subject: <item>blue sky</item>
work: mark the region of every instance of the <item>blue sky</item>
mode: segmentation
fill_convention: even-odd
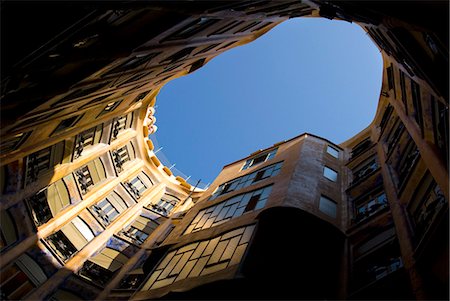
[[[212,182],[224,165],[245,157],[255,151],[306,132],[320,136],[339,144],[367,127],[374,118],[381,86],[382,64],[381,54],[372,41],[359,26],[351,23],[318,18],[298,18],[282,23],[252,43],[234,48],[211,60],[206,66],[187,76],[171,81],[163,87],[157,98],[156,114],[158,130],[155,135],[158,143],[163,148],[158,155],[163,155],[194,183],[199,179],[204,183]]]

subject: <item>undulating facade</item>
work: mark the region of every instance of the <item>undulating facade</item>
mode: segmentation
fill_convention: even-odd
[[[448,208],[449,190],[448,167],[449,146],[448,95],[448,2],[266,1],[248,1],[110,2],[1,2],[2,32],[0,171],[0,288],[2,300],[121,300],[192,299],[448,299]],[[253,41],[283,21],[296,17],[321,17],[358,23],[383,53],[383,76],[377,113],[372,123],[355,136],[339,145],[308,132],[278,143],[227,165],[207,190],[200,189],[161,164],[151,139],[156,129],[155,106],[157,94],[163,85],[173,79],[194,72],[220,53]]]

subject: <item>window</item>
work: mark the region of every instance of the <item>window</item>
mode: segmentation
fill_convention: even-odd
[[[339,150],[329,145],[327,147],[327,153],[331,155],[336,158],[339,158]]]
[[[264,207],[271,192],[273,186],[266,186],[266,187],[235,196],[219,203],[199,211],[198,213],[186,230],[184,234],[195,232],[219,225],[232,219],[240,216],[247,212],[255,211]]]
[[[387,155],[389,156],[392,152],[400,139],[400,138],[404,132],[404,125],[399,118],[396,118],[393,128],[388,136],[387,141]]]
[[[57,127],[55,129],[50,136],[51,136],[58,133],[62,131],[73,127],[80,121],[84,114],[80,114],[61,121]]]
[[[44,225],[47,222],[64,208],[70,205],[70,196],[67,188],[63,180],[59,180],[46,188],[46,189],[27,199],[26,202],[30,211],[32,218],[36,226]]]
[[[32,131],[28,131],[28,132],[16,134],[12,137],[7,139],[4,139],[0,140],[0,154],[4,154],[12,151],[15,150],[21,146],[28,138],[31,134]]]
[[[254,21],[256,22],[251,22],[237,31],[234,32],[234,34],[240,33],[244,32],[257,25],[261,23],[261,21]]]
[[[136,103],[142,100],[149,94],[151,90],[147,91],[146,91],[139,94],[133,101],[135,103]]]
[[[179,61],[189,56],[195,48],[196,47],[187,47],[171,55],[165,59],[160,62],[161,63],[168,63],[166,62],[173,63]]]
[[[112,125],[111,140],[112,141],[113,141],[118,138],[119,133],[123,131],[127,128],[131,127],[132,119],[132,113],[129,114],[124,116],[121,116],[113,119]]]
[[[384,191],[378,190],[374,192],[359,198],[354,202],[355,206],[355,210],[353,222],[358,223],[373,215],[383,209],[388,207],[388,203],[386,195]]]
[[[152,204],[151,207],[152,210],[157,212],[165,216],[168,216],[173,209],[177,204],[177,200],[173,199],[169,200],[170,199],[166,199],[162,198],[164,199],[159,200],[157,204]]]
[[[399,161],[395,166],[395,170],[398,176],[398,183],[397,188],[401,190],[415,167],[420,158],[420,154],[418,149],[416,145],[412,139],[410,139],[407,145],[401,155]]]
[[[353,185],[359,182],[370,175],[376,170],[378,169],[378,163],[377,163],[375,158],[372,158],[364,162],[359,166],[352,171],[353,175],[352,185]]]
[[[408,107],[407,103],[408,103],[406,88],[406,84],[405,77],[409,78],[408,77],[401,69],[400,72],[400,85],[402,97],[402,100],[403,104],[406,114],[408,114]]]
[[[271,151],[257,156],[253,158],[247,160],[242,169],[243,170],[247,169],[253,166],[267,161],[273,158],[275,155],[277,151],[277,148]]]
[[[216,47],[220,45],[220,43],[213,43],[215,44],[211,44],[205,47],[201,50],[194,54],[196,55],[208,52],[210,50],[211,50]]]
[[[16,242],[18,238],[17,230],[16,228],[16,224],[9,210],[0,210],[0,249],[2,249]]]
[[[183,28],[170,35],[162,40],[163,41],[170,41],[184,39],[188,38],[204,30],[213,24],[221,20],[217,19],[211,19],[207,17],[202,17],[190,23]]]
[[[113,158],[114,166],[116,170],[117,174],[123,171],[123,166],[126,162],[131,161],[130,154],[129,150],[127,145],[124,146],[119,148],[115,150],[112,150],[111,153]]]
[[[380,123],[380,127],[381,133],[383,132],[390,119],[391,115],[393,111],[393,108],[391,104],[390,105],[389,103],[384,112]]]
[[[435,145],[439,148],[442,157],[447,167],[449,152],[449,130],[448,126],[449,122],[449,115],[448,106],[445,105],[431,96],[432,112],[433,129],[434,141]]]
[[[83,89],[79,89],[74,91],[70,93],[51,105],[52,107],[67,103],[75,99],[89,95],[103,87],[107,86],[110,82],[101,82],[103,83],[96,84],[90,87]]]
[[[237,190],[247,187],[259,181],[278,175],[281,169],[283,162],[278,162],[280,163],[273,164],[260,169],[250,174],[243,176],[222,184],[218,187],[210,198],[211,201],[221,195]]]
[[[105,108],[101,111],[97,117],[97,118],[103,115],[111,112],[115,110],[120,104],[123,100],[124,99],[119,99],[121,100],[114,101],[107,104]]]
[[[87,130],[77,135],[75,139],[75,143],[73,159],[77,159],[81,156],[83,151],[90,146],[100,142],[101,137],[103,128],[103,124],[98,126],[94,127]]]
[[[413,195],[413,199],[408,207],[408,210],[412,218],[416,238],[418,243],[422,238],[423,236],[432,225],[436,217],[446,206],[447,201],[442,191],[428,171],[421,181]]]
[[[231,41],[233,42],[226,43],[226,44],[222,46],[217,49],[216,50],[216,51],[221,50],[227,48],[232,45],[238,42],[239,41]]]
[[[71,258],[77,251],[77,249],[70,241],[61,230],[55,233],[48,236],[45,240],[50,246],[52,250],[56,253],[58,257],[60,257],[64,262]]]
[[[417,123],[418,124],[422,134],[423,134],[423,120],[422,109],[420,87],[416,82],[411,79],[411,93],[413,102],[414,112],[414,117]]]
[[[134,198],[139,199],[144,191],[148,188],[144,183],[141,178],[140,179],[137,175],[135,178],[128,182],[124,182],[125,186]]]
[[[326,214],[327,215],[333,218],[336,218],[337,205],[336,204],[334,201],[322,195],[320,198],[319,203],[319,210]]]
[[[63,159],[64,153],[64,140],[54,145],[31,154],[25,158],[25,185],[29,184],[36,181],[41,174],[51,169],[56,165],[61,163]]]
[[[90,207],[90,210],[94,215],[102,224],[103,226],[107,226],[122,212],[127,209],[127,206],[123,200],[114,192],[106,198],[102,200],[96,204]]]
[[[108,75],[116,73],[125,72],[125,71],[134,69],[141,66],[145,64],[144,68],[145,67],[146,67],[151,60],[155,57],[161,53],[159,52],[155,53],[145,54],[138,55],[134,57],[129,59],[123,63],[116,67],[108,71],[103,75]]]
[[[106,247],[98,254],[92,257],[87,261],[84,264],[78,273],[82,277],[98,285],[103,286],[107,284],[117,270],[119,270],[124,264],[128,262],[128,257],[116,250],[111,248]]]
[[[394,91],[394,97],[395,95],[395,89],[394,74],[393,65],[391,62],[391,65],[386,69],[387,73],[388,81],[388,88],[389,90],[393,89]]]
[[[75,171],[75,176],[82,195],[83,195],[90,191],[92,187],[100,182],[106,178],[106,173],[102,163],[99,158],[97,158],[90,162],[86,165]]]
[[[136,218],[136,219],[132,224],[127,227],[123,230],[119,232],[119,235],[130,239],[133,244],[141,245],[147,238],[159,225],[159,223],[145,216],[141,215]]]
[[[207,240],[190,243],[169,252],[163,257],[155,268],[151,271],[150,276],[140,290],[145,291],[150,290],[169,285],[175,282],[188,278],[193,278],[210,274],[240,263],[254,232],[255,225],[248,226],[239,228],[226,232]]]
[[[61,259],[65,262],[70,259],[73,255],[84,247],[90,241],[94,238],[94,234],[84,221],[80,217],[75,217],[73,220],[64,226],[60,230],[44,239],[49,246],[52,251]]]
[[[366,138],[366,139],[359,143],[354,147],[353,148],[351,154],[351,158],[355,158],[356,157],[371,147],[372,143],[370,139],[371,138]]]
[[[2,270],[2,275],[0,282],[1,300],[24,300],[27,295],[35,288],[44,283],[47,279],[47,277],[40,266],[27,254],[22,254],[12,265]]]
[[[229,23],[215,31],[209,35],[207,36],[213,35],[217,35],[225,33],[230,30],[244,23],[244,21],[233,21]],[[216,45],[218,45],[217,43]]]
[[[324,169],[323,173],[324,177],[334,182],[336,182],[338,177],[338,173],[332,169],[328,167],[325,166]]]

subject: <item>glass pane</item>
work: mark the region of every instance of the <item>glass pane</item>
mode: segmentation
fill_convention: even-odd
[[[337,176],[338,176],[337,172],[325,166],[324,169],[324,176],[328,179],[334,182],[338,181],[337,180]]]

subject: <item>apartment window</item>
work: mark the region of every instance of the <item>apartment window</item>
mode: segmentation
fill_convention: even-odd
[[[327,147],[327,153],[336,158],[339,158],[339,150],[329,145]]]
[[[31,134],[32,130],[27,132],[17,134],[10,138],[0,140],[0,154],[4,154],[12,151],[15,150],[21,146],[28,138]]]
[[[352,170],[353,178],[352,185],[353,185],[359,182],[370,175],[376,170],[378,169],[378,163],[377,163],[375,158],[372,158],[363,163],[353,171]]]
[[[30,198],[26,199],[26,203],[30,211],[33,220],[36,226],[40,226],[46,223],[54,216],[64,208],[70,205],[70,196],[67,188],[63,180],[59,180]]]
[[[139,94],[133,101],[133,103],[136,103],[142,100],[149,94],[151,90],[147,91],[146,91]]]
[[[338,173],[334,170],[326,166],[325,165],[323,173],[324,177],[334,182],[336,182],[338,177]]]
[[[184,279],[207,275],[230,267],[239,264],[246,251],[248,245],[253,235],[255,225],[248,226],[239,228],[226,232],[207,240],[190,243],[169,252],[163,257],[155,268],[151,271],[150,276],[140,290],[145,291],[163,287]]]
[[[78,98],[88,96],[86,95],[91,95],[92,93],[109,84],[111,82],[101,82],[103,83],[96,84],[90,87],[76,90],[70,93],[51,105],[53,107],[58,105],[67,103]]]
[[[1,300],[24,300],[28,294],[47,280],[47,277],[40,266],[36,262],[36,261],[26,254],[22,254],[12,265],[2,270],[2,275],[0,282]]]
[[[131,118],[130,114],[116,118],[113,119],[112,126],[111,141],[115,140],[118,136],[120,132],[121,132],[127,128],[130,127],[131,123]]]
[[[123,63],[116,67],[108,71],[104,74],[105,76],[111,74],[125,72],[125,71],[134,69],[139,67],[145,64],[144,68],[145,67],[146,67],[151,60],[155,57],[161,53],[159,52],[155,52],[157,53],[144,54],[138,55],[134,57],[129,59]]]
[[[97,285],[103,286],[107,284],[112,277],[113,276],[113,272],[99,265],[88,260],[84,263],[82,267],[78,273],[80,275],[84,278],[86,278],[94,283],[99,284]]]
[[[36,152],[27,156],[25,159],[25,185],[29,184],[36,181],[41,174],[51,169],[56,165],[61,163],[63,159],[64,153],[64,140],[54,145]]]
[[[322,195],[321,196],[319,202],[319,210],[326,214],[327,215],[333,218],[336,218],[337,206],[336,202],[335,202],[329,198]]]
[[[398,177],[398,183],[397,187],[401,190],[415,167],[420,158],[420,154],[418,149],[413,140],[411,138],[401,155],[398,163],[396,164],[395,169],[397,173]]]
[[[434,142],[441,152],[441,156],[446,164],[446,166],[448,162],[449,150],[449,131],[448,127],[449,121],[449,115],[448,108],[449,107],[438,101],[431,95],[432,113],[433,111],[432,118],[433,124]]]
[[[64,262],[71,258],[78,250],[65,235],[61,230],[55,233],[48,236],[45,240],[50,246],[53,251],[57,254],[59,258],[61,258]]]
[[[217,35],[225,33],[238,26],[244,23],[244,21],[233,21],[229,23],[215,31],[209,35],[207,36],[213,35]]]
[[[393,111],[393,108],[391,104],[388,104],[388,105],[385,110],[382,117],[380,124],[380,129],[381,133],[383,132],[390,119],[391,115]]]
[[[123,171],[123,166],[126,162],[131,161],[130,154],[127,145],[124,145],[124,146],[112,151],[111,152],[113,158],[114,166],[118,174],[119,173]]]
[[[174,63],[188,57],[196,47],[187,47],[171,55],[165,59],[160,62],[161,63],[169,62],[170,63]]]
[[[358,223],[373,215],[383,209],[388,207],[388,203],[386,195],[384,191],[376,191],[378,192],[371,193],[355,200],[355,213],[353,221],[356,223]]]
[[[406,114],[408,114],[408,107],[407,102],[408,104],[407,95],[408,95],[406,91],[406,84],[405,77],[409,77],[401,70],[399,71],[400,75],[400,84],[402,99],[403,104]]]
[[[238,42],[239,41],[234,41],[227,43],[215,50],[217,51],[227,48],[232,45]]]
[[[16,224],[9,210],[0,210],[0,249],[2,249],[16,242],[18,238],[18,232],[17,234]]]
[[[195,232],[219,225],[232,219],[240,216],[247,212],[258,210],[264,207],[268,199],[272,189],[272,186],[266,186],[266,187],[235,196],[219,203],[213,206],[211,206],[199,211],[198,213],[186,230],[184,234]]]
[[[77,180],[82,195],[83,195],[90,191],[92,187],[106,178],[106,173],[102,163],[99,158],[97,158],[90,162],[86,165],[75,171],[75,176]]]
[[[77,135],[75,139],[75,143],[73,159],[76,159],[80,157],[85,149],[95,144],[100,142],[101,137],[103,128],[103,124],[98,126],[94,127],[87,130]]]
[[[50,136],[51,136],[58,133],[62,131],[73,127],[80,121],[84,114],[80,114],[66,119],[60,122],[58,126],[55,129]]]
[[[283,162],[278,162],[280,163],[273,164],[257,170],[254,172],[222,184],[219,186],[210,198],[211,201],[221,195],[237,190],[247,187],[259,181],[278,175],[281,169]]]
[[[146,72],[142,72],[134,75],[116,84],[120,88],[125,86],[131,83],[136,84],[134,83],[146,77],[154,72],[153,70]]]
[[[188,38],[204,30],[219,21],[221,20],[217,19],[213,19],[206,17],[202,17],[190,23],[181,29],[161,40],[164,41],[168,41],[184,39]]]
[[[83,109],[86,108],[91,107],[101,102],[105,99],[109,98],[110,96],[114,94],[115,93],[110,93],[108,94],[102,95],[94,98],[80,107],[79,108],[79,109]]]
[[[246,31],[257,25],[258,25],[262,22],[260,21],[254,21],[256,22],[251,22],[245,26],[241,28],[237,31],[234,32],[234,34],[241,33]]]
[[[177,204],[177,200],[173,199],[169,200],[170,199],[166,199],[162,198],[164,199],[159,200],[158,203],[154,204],[151,205],[151,209],[165,216],[168,216],[173,209]]]
[[[130,239],[134,244],[141,245],[148,237],[159,225],[159,223],[145,216],[141,215],[136,218],[136,219],[133,223],[120,232],[119,235],[124,236]]]
[[[416,237],[418,243],[422,238],[423,236],[431,226],[436,217],[442,209],[446,207],[445,204],[448,203],[442,191],[428,171],[413,194],[414,198],[409,205],[408,209],[412,218]]]
[[[388,136],[387,141],[387,155],[389,156],[394,149],[400,139],[400,138],[404,132],[404,125],[398,117],[395,122],[393,128]]]
[[[354,147],[353,148],[351,152],[351,158],[354,158],[361,154],[371,147],[372,143],[370,139],[371,138],[366,138],[366,139],[359,143]]]
[[[49,246],[52,251],[61,259],[65,262],[70,259],[73,255],[84,247],[90,241],[95,237],[92,231],[82,219],[78,217],[74,217],[69,223],[64,226],[60,230],[44,239]]]
[[[411,79],[411,93],[413,102],[414,112],[414,117],[416,121],[420,128],[422,135],[423,133],[423,119],[422,108],[420,92],[420,86],[416,82]]]
[[[127,209],[127,205],[125,203],[116,193],[113,193],[107,197],[96,204],[90,207],[90,210],[94,215],[105,227],[109,225],[120,213]]]
[[[124,99],[119,99],[121,100],[111,102],[106,105],[107,106],[101,111],[97,117],[97,118],[105,114],[109,113],[113,111],[120,105],[123,100]]]
[[[196,55],[208,52],[210,50],[211,50],[216,47],[220,45],[220,43],[214,43],[216,44],[211,44],[205,47],[196,53],[194,54]]]
[[[395,95],[395,90],[394,73],[393,65],[391,62],[391,65],[386,69],[387,73],[388,81],[388,88],[389,90],[393,89],[394,91],[394,97]]]
[[[258,164],[265,162],[273,158],[275,155],[277,151],[277,148],[269,152],[265,153],[262,154],[247,160],[244,165],[242,169],[243,170],[247,169]]]
[[[390,228],[374,236],[354,248],[354,253],[356,258],[353,265],[352,290],[354,291],[368,284],[383,278],[403,267],[403,263],[401,257],[398,242],[395,236],[395,229]]]
[[[100,251],[97,255],[90,258],[83,265],[78,274],[82,277],[98,285],[103,286],[107,284],[113,276],[115,272],[121,268],[125,264],[129,261],[129,258],[120,252],[111,248],[107,247]],[[113,243],[119,243],[117,240]]]
[[[141,179],[137,176],[135,178],[128,182],[124,182],[125,186],[127,189],[132,195],[134,197],[137,199],[139,199],[144,191],[148,188]]]

